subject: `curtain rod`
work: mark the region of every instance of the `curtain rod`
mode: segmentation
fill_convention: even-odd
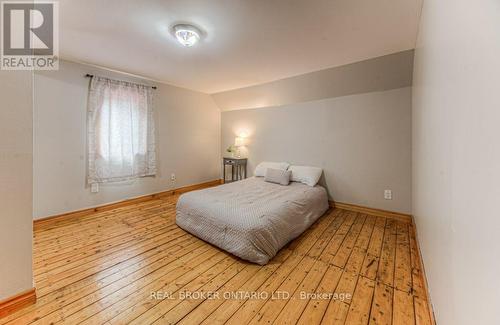
[[[94,76],[95,75],[87,74],[84,76],[87,78],[93,78]],[[158,88],[155,86],[148,86],[151,87],[151,88],[156,90]]]

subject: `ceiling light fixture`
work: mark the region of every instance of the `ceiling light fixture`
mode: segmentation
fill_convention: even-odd
[[[196,44],[200,39],[200,37],[201,33],[199,29],[194,26],[186,24],[178,24],[173,27],[174,32],[175,36],[179,42],[180,43],[184,46],[186,47],[190,47]]]

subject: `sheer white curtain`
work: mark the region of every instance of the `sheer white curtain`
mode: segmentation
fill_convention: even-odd
[[[91,81],[89,94],[88,117],[88,184],[128,180],[139,177],[152,176],[156,174],[156,155],[154,121],[152,105],[152,89],[147,86],[94,76]]]

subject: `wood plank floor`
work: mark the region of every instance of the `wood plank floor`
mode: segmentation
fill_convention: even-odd
[[[169,196],[90,215],[44,222],[36,225],[34,235],[34,272],[38,299],[36,304],[0,319],[0,324],[223,324],[272,323],[281,324],[431,324],[421,267],[419,261],[413,226],[409,223],[337,209],[330,211],[301,236],[288,245],[266,266],[258,266],[238,259],[192,236],[175,225],[175,204],[178,196]]]

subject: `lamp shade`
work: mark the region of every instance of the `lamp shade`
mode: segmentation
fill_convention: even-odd
[[[236,137],[235,140],[234,146],[235,145],[237,147],[245,146],[244,145],[244,138],[240,137]]]

